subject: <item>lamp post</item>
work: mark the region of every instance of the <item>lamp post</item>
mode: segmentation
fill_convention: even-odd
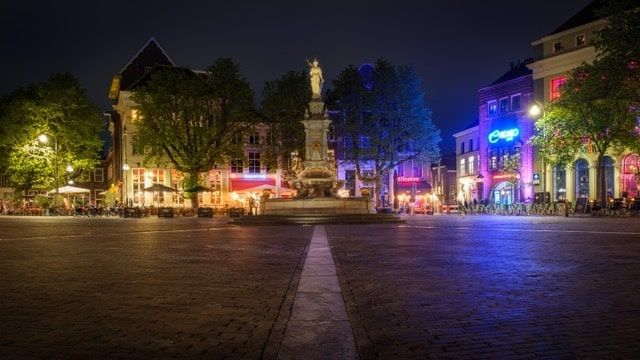
[[[127,160],[127,139],[128,131],[125,125],[123,129],[122,140],[123,163],[122,167],[123,173],[123,197],[122,202],[125,204],[122,206],[128,207],[129,203],[127,187],[127,174],[130,169]]]
[[[545,115],[545,108],[543,104],[538,101],[533,101],[532,105],[529,107],[528,112],[529,117],[536,121],[544,117]],[[542,174],[540,183],[543,195],[543,200],[545,195],[544,194],[546,191],[546,166],[544,156],[541,159],[541,170]]]
[[[58,145],[57,138],[53,136],[54,142],[54,168],[55,184],[55,188],[56,198],[58,194],[59,195],[58,172]],[[38,136],[38,141],[42,144],[47,144],[49,141],[49,136],[45,134],[42,134]]]

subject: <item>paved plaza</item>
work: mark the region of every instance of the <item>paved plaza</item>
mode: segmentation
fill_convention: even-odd
[[[335,358],[390,359],[425,358],[634,358],[640,351],[640,221],[636,218],[594,218],[471,216],[412,216],[405,224],[241,227],[227,224],[225,219],[117,219],[0,217],[0,359],[60,358],[328,358],[331,349],[342,349]],[[324,349],[320,357],[310,353],[318,348]]]

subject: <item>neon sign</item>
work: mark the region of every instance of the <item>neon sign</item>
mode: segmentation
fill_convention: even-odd
[[[511,129],[505,130],[496,130],[490,133],[488,137],[489,142],[493,144],[494,143],[498,142],[499,140],[512,141],[519,135],[519,129],[515,128]]]

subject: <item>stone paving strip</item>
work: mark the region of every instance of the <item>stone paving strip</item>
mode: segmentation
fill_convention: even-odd
[[[316,226],[313,235],[295,298],[292,310],[278,358],[283,359],[357,359],[358,357],[352,330],[347,314],[324,226]]]

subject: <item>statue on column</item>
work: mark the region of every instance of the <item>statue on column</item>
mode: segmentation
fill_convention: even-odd
[[[319,66],[317,59],[314,59],[312,63],[307,60],[307,63],[310,67],[310,73],[309,71],[312,94],[312,97],[316,98],[321,96],[322,85],[324,81],[321,68]]]

